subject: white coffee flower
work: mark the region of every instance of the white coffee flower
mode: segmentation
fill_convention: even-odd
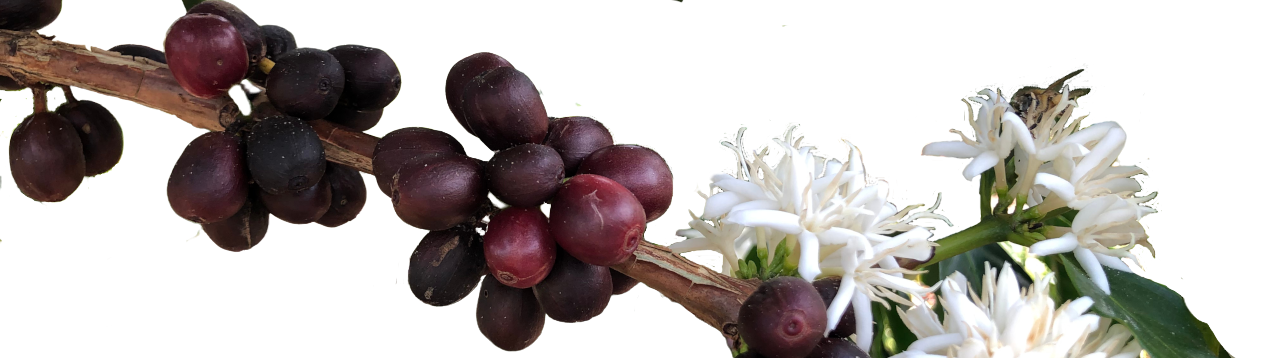
[[[1065,202],[1066,206],[1079,210],[1094,200],[1107,195],[1119,195],[1126,198],[1131,198],[1142,189],[1140,183],[1131,177],[1145,173],[1141,168],[1134,166],[1118,166],[1114,165],[1124,146],[1127,135],[1119,125],[1113,122],[1104,122],[1096,124],[1072,134],[1059,143],[1040,152],[1038,159],[1051,160],[1049,170],[1036,173],[1035,184],[1047,190],[1037,193],[1046,195],[1050,193],[1058,197],[1046,199]],[[1149,196],[1141,199],[1144,202],[1155,196]],[[1058,203],[1051,203],[1047,206],[1062,206]]]
[[[900,307],[897,311],[907,326],[918,339],[894,358],[926,357],[937,358],[1006,358],[1029,357],[1062,358],[1135,358],[1142,349],[1124,325],[1111,325],[1111,321],[1086,312],[1094,302],[1086,296],[1057,307],[1049,296],[1048,279],[1038,277],[1028,290],[1020,290],[1013,270],[1007,262],[997,278],[995,268],[987,267],[981,295],[971,292],[966,278],[958,272],[945,279],[939,288],[940,300],[947,313],[945,322],[941,322],[929,306],[922,301],[904,312]]]
[[[1154,252],[1144,228],[1138,223],[1138,219],[1153,210],[1137,204],[1138,199],[1125,199],[1117,195],[1112,194],[1093,200],[1076,215],[1069,232],[1060,233],[1051,231],[1050,235],[1060,234],[1060,236],[1035,243],[1030,248],[1030,253],[1042,256],[1069,252],[1073,253],[1091,280],[1105,292],[1111,293],[1102,265],[1131,273],[1130,269],[1120,258],[1128,258],[1137,262],[1135,256],[1129,251],[1136,245],[1141,245]]]
[[[968,99],[981,105],[976,119],[973,114],[972,106],[965,102],[969,107],[969,123],[975,132],[972,140],[957,130],[950,131],[961,136],[961,140],[930,143],[923,148],[922,155],[953,157],[958,158],[973,158],[963,171],[964,177],[969,180],[992,168],[1009,156],[1010,152],[1014,149],[1015,141],[1029,153],[1036,154],[1036,147],[1031,134],[1023,120],[1016,115],[1009,106],[1009,102],[998,93],[988,89],[978,92],[987,98],[973,97]]]
[[[830,332],[851,302],[858,313],[855,332],[859,346],[868,347],[872,337],[871,301],[888,305],[886,299],[909,303],[893,291],[922,295],[929,290],[913,281],[902,278],[904,273],[916,273],[897,267],[897,257],[926,261],[932,256],[931,231],[911,223],[919,218],[947,220],[936,212],[937,205],[920,212],[910,213],[923,205],[914,205],[901,210],[887,201],[888,189],[885,183],[867,184],[857,147],[846,141],[851,153],[845,161],[817,156],[813,147],[800,145],[801,138],[793,138],[793,126],[776,142],[783,152],[777,164],[770,167],[763,159],[769,154],[767,149],[749,154],[741,142],[741,129],[736,144],[724,143],[738,155],[740,167],[737,175],[718,174],[712,177],[712,189],[701,216],[696,215],[689,228],[676,233],[688,239],[670,246],[672,251],[679,253],[700,250],[717,250],[736,271],[738,257],[752,246],[767,248],[770,261],[779,244],[798,249],[797,271],[801,277],[811,281],[822,276],[841,276],[843,283],[828,311]]]

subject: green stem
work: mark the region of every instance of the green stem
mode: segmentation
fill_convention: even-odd
[[[977,224],[939,240],[933,258],[928,261],[915,267],[918,270],[938,263],[945,259],[953,257],[985,245],[1006,240],[1012,231],[1007,217],[996,215],[991,215],[984,218]]]
[[[988,170],[981,175],[980,180],[980,189],[979,187],[980,195],[980,206],[981,204],[980,216],[984,217],[992,214],[991,199],[994,182],[994,171]]]

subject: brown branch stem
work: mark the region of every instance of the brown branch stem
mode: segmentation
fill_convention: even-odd
[[[135,102],[174,115],[196,127],[216,131],[231,123],[240,112],[229,96],[204,100],[190,95],[178,85],[166,65],[98,49],[52,41],[37,34],[0,30],[0,76],[10,77],[23,84],[34,85],[41,83],[77,87]],[[722,333],[730,347],[737,347],[738,339],[736,323],[739,309],[746,298],[758,285],[759,281],[738,279],[717,273],[671,252],[665,247],[644,241],[635,252],[633,259],[612,268],[632,277],[661,293]],[[370,173],[373,150],[379,138],[321,120],[310,122],[324,144],[328,160]]]

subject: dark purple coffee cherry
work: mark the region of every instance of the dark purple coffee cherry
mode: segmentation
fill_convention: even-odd
[[[608,266],[619,264],[629,259],[643,237],[646,226],[643,207],[625,187],[603,176],[587,174],[579,174],[568,179],[557,192],[551,204],[549,219],[551,232],[558,245],[576,258],[593,265]]]
[[[417,157],[407,162],[393,175],[392,192],[392,201],[397,215],[407,224],[425,230],[443,230],[463,223],[470,219],[487,199],[488,192],[482,174],[483,170],[479,161],[465,156],[453,154],[434,154]]]
[[[821,339],[826,326],[826,311],[819,293],[810,283],[798,277],[782,276],[764,282],[744,302],[739,312],[739,332],[741,337],[748,346],[768,357],[783,358],[803,358],[814,349]]]
[[[216,245],[225,250],[235,252],[246,250],[256,246],[264,237],[269,225],[269,217],[267,209],[255,195],[251,195],[238,212],[229,218],[215,223],[202,224],[202,229],[206,234]]]
[[[589,117],[567,117],[550,120],[548,132],[543,144],[555,149],[560,155],[563,161],[566,175],[571,176],[577,173],[580,163],[589,155],[597,150],[614,144],[611,134],[603,124]]]
[[[189,14],[180,18],[172,24],[166,35],[164,46],[166,61],[173,76],[180,86],[193,96],[209,99],[225,95],[226,91],[243,79],[250,64],[241,36],[233,24],[220,16],[208,14]]]
[[[461,300],[478,285],[486,267],[479,234],[471,227],[460,226],[449,230],[431,231],[421,241],[411,256],[408,271],[408,284],[415,297],[423,302],[433,306],[446,306]]]
[[[578,169],[578,174],[593,174],[605,176],[617,182],[634,194],[644,207],[647,221],[656,220],[669,208],[673,193],[673,178],[669,166],[661,156],[651,149],[636,145],[614,145],[597,150],[584,159]]]
[[[265,49],[262,30],[256,22],[233,4],[219,0],[206,0],[189,9],[187,14],[207,14],[219,16],[230,22],[236,29],[242,39],[250,67],[254,66],[264,55]],[[249,73],[245,72],[241,77],[242,78]]]
[[[490,274],[503,284],[514,288],[529,288],[543,280],[549,273],[554,265],[557,249],[548,227],[546,216],[537,208],[508,207],[491,215],[487,231],[483,237],[484,251]]]
[[[249,170],[255,183],[265,192],[275,195],[310,188],[320,181],[323,176],[326,162],[323,146],[313,128],[301,119],[287,116],[277,116],[264,119],[255,126],[249,134],[247,144],[247,161]]]
[[[180,217],[196,223],[212,223],[225,220],[239,211],[247,200],[250,192],[250,182],[239,137],[225,132],[210,132],[197,137],[184,149],[173,169],[168,182],[167,193],[171,207]]]
[[[380,120],[383,113],[383,109],[366,110],[359,110],[340,104],[324,119],[336,124],[344,126],[357,131],[365,131],[376,125]]]
[[[805,358],[871,358],[868,354],[851,341],[843,338],[823,338],[811,352]]]
[[[449,154],[466,155],[464,148],[456,139],[447,133],[428,128],[414,127],[408,127],[392,131],[379,140],[375,147],[372,162],[373,175],[380,190],[390,198],[391,194],[391,185],[393,181],[393,176],[406,162],[415,157],[428,154]]]
[[[92,101],[77,100],[67,102],[59,106],[55,112],[69,120],[78,133],[81,140],[86,162],[85,174],[90,177],[107,172],[117,164],[122,156],[123,144],[122,131],[118,122],[106,108]]]
[[[461,97],[464,87],[474,78],[490,70],[501,67],[513,67],[509,62],[497,55],[486,52],[481,52],[469,56],[457,62],[450,70],[447,76],[445,90],[446,102],[456,119],[468,133],[476,134],[467,124],[461,108]]]
[[[484,278],[481,284],[476,314],[478,327],[483,335],[499,348],[508,351],[519,351],[531,345],[541,334],[546,316],[539,304],[532,289],[519,289],[500,284],[492,275]]]
[[[265,53],[264,58],[274,61],[282,54],[297,48],[296,42],[292,33],[282,27],[274,25],[262,25],[261,28],[264,38]],[[262,72],[260,66],[252,65],[250,69],[250,74],[247,79],[257,85],[265,87],[267,77],[266,73]]]
[[[551,198],[557,191],[564,176],[564,171],[560,156],[555,150],[545,145],[528,143],[519,145],[499,151],[491,158],[486,167],[486,175],[490,189],[497,199],[512,206],[525,207],[536,207]]]
[[[343,105],[356,109],[369,111],[381,109],[391,103],[397,96],[401,86],[401,77],[398,68],[393,60],[383,51],[379,49],[357,45],[344,45],[332,48],[328,50],[338,61],[344,69],[345,85],[340,101]]]
[[[271,103],[280,110],[290,115],[307,120],[323,119],[335,108],[344,89],[345,78],[342,67],[336,58],[325,51],[312,48],[300,48],[279,55],[267,78],[266,89]]]
[[[463,89],[461,97],[461,107],[467,126],[489,148],[495,151],[526,143],[541,143],[546,137],[548,125],[546,111],[536,87],[526,75],[512,67],[499,67],[473,79]]]
[[[62,6],[62,0],[5,0],[0,3],[0,29],[24,32],[34,30],[38,30],[52,23],[59,16]]]
[[[39,202],[58,202],[64,200],[76,190],[82,181],[85,173],[85,161],[82,143],[71,122],[65,118],[53,112],[39,112],[26,117],[13,131],[9,145],[9,160],[12,178],[15,184],[24,195]]]
[[[539,303],[548,316],[557,321],[569,323],[586,321],[602,313],[610,300],[612,289],[611,275],[608,267],[587,264],[564,252],[557,252],[556,262],[549,275],[532,288]]]
[[[323,177],[317,184],[299,191],[285,191],[278,194],[270,194],[260,190],[258,194],[266,208],[272,215],[286,222],[294,224],[307,224],[319,220],[328,210],[331,203],[332,193],[329,182]]]
[[[612,295],[617,295],[624,294],[639,284],[639,281],[623,273],[611,269],[610,271],[613,285]]]
[[[359,171],[348,167],[330,162],[326,170],[325,176],[330,185],[331,195],[331,202],[327,211],[317,222],[327,227],[336,227],[351,221],[360,213],[367,199],[367,191],[362,177]]]
[[[820,279],[813,281],[812,284],[819,293],[823,300],[825,306],[829,307],[835,296],[841,284],[841,277],[835,276]],[[841,317],[840,321],[828,336],[831,337],[849,337],[855,333],[855,324],[854,311],[851,302]]]
[[[108,51],[116,52],[124,56],[128,56],[145,58],[155,62],[163,64],[167,63],[166,58],[164,53],[148,46],[132,44],[124,44],[113,47]]]

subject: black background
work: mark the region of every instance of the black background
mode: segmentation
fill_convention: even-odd
[[[1081,103],[1092,120],[1118,120],[1130,135],[1120,162],[1143,165],[1152,176],[1143,187],[1159,189],[1172,157],[1156,149],[1157,127],[1142,114],[1153,75],[1139,49],[1124,52],[1062,49],[1059,40],[1000,42],[998,33],[943,31],[910,36],[882,29],[725,21],[712,8],[663,1],[581,17],[565,17],[549,9],[488,19],[479,8],[427,14],[367,5],[305,11],[243,0],[241,7],[261,24],[275,23],[293,30],[301,46],[326,48],[348,42],[380,47],[396,59],[404,78],[403,90],[371,135],[410,125],[440,129],[458,138],[471,156],[488,159],[488,153],[453,120],[439,90],[450,65],[475,51],[495,51],[525,72],[543,91],[550,115],[594,115],[610,127],[620,142],[650,144],[666,157],[676,177],[675,201],[665,217],[648,226],[648,239],[671,243],[675,229],[686,228],[687,210],[701,211],[701,198],[690,192],[696,183],[707,189],[707,175],[734,164],[731,156],[717,145],[725,135],[748,123],[748,147],[780,133],[786,121],[799,121],[807,138],[835,156],[843,156],[836,139],[847,132],[864,153],[869,173],[891,180],[896,205],[931,203],[938,192],[944,192],[942,212],[963,227],[977,221],[975,188],[958,173],[964,162],[919,157],[922,143],[953,138],[946,128],[966,129],[962,100],[983,88],[1010,88],[1020,83],[1046,83],[1082,64],[1089,70],[1072,84],[1097,89]],[[151,334],[180,335],[213,343],[274,343],[285,336],[332,344],[355,344],[374,349],[418,349],[430,357],[435,350],[460,348],[477,357],[556,354],[571,357],[663,355],[723,358],[727,353],[717,332],[644,285],[614,299],[600,318],[571,325],[549,321],[539,341],[524,352],[502,355],[475,330],[475,295],[449,307],[433,308],[416,301],[403,283],[404,263],[424,232],[401,224],[369,174],[370,199],[359,218],[337,230],[272,222],[269,236],[257,247],[242,253],[226,253],[203,237],[184,243],[198,228],[174,215],[165,200],[164,183],[182,148],[202,131],[156,110],[80,90],[76,95],[108,106],[123,125],[126,141],[123,160],[112,172],[87,181],[67,201],[45,207],[20,195],[5,169],[0,251],[5,309],[39,309],[41,320],[7,324],[41,330],[82,329],[140,339]],[[166,28],[183,12],[178,0],[167,0],[147,16],[110,0],[66,5],[59,21],[44,30],[64,41],[102,47],[131,42],[160,48]],[[1178,243],[1164,213],[1146,219],[1162,261],[1150,263],[1152,277],[1183,294],[1193,311],[1233,345],[1206,278],[1196,275],[1191,243]],[[7,133],[32,110],[28,92],[9,92],[0,100],[0,126]],[[942,226],[937,237],[956,230]]]

